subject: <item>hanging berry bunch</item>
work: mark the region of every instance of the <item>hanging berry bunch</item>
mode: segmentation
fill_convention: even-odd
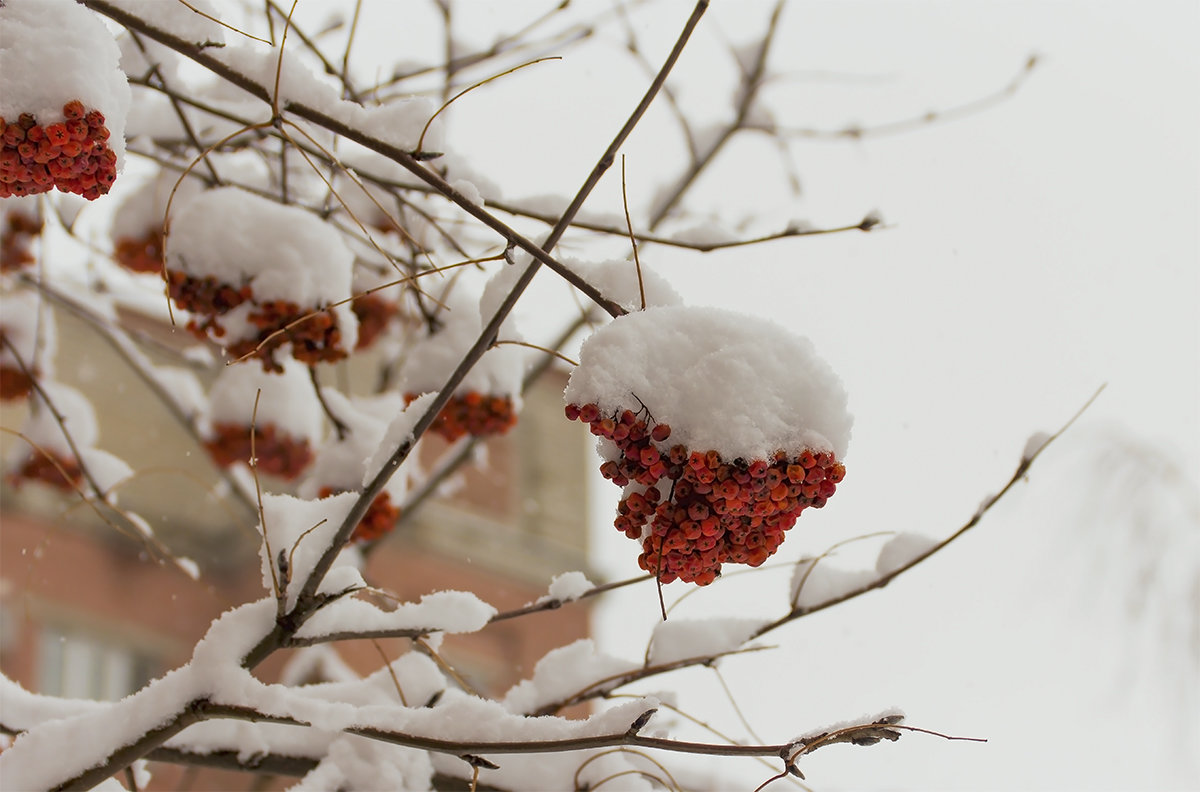
[[[823,507],[846,473],[841,461],[851,428],[843,388],[829,367],[813,353],[811,345],[775,324],[714,309],[662,307],[626,315],[591,336],[581,350],[581,362],[568,384],[566,417],[587,423],[600,439],[601,474],[624,489],[614,526],[642,545],[639,565],[665,583],[678,579],[703,585],[713,582],[725,562],[760,566],[777,548],[804,509]]]
[[[519,395],[525,359],[519,346],[499,346],[489,350],[470,372],[436,418],[431,430],[451,442],[465,435],[484,437],[504,434],[515,425],[520,404]],[[439,313],[436,330],[415,344],[402,369],[406,403],[410,403],[420,395],[439,386],[456,367],[481,332],[482,326],[478,302],[456,292],[443,300],[449,309]]]
[[[341,360],[353,349],[357,338],[357,321],[345,301],[349,298],[352,255],[334,229],[317,222],[304,210],[275,203],[234,188],[223,188],[205,192],[186,203],[171,221],[166,274],[168,293],[177,306],[194,314],[187,326],[197,335],[221,343],[232,357],[257,356],[266,371],[282,372],[281,351],[288,347],[293,358],[308,364]]]
[[[120,51],[105,27],[88,9],[70,0],[12,0],[0,5],[0,20],[5,32],[5,45],[0,48],[0,71],[4,76],[4,87],[0,94],[0,198],[41,193],[55,188],[92,200],[106,194],[115,180],[123,152],[123,135],[130,94],[124,74],[118,69]]]
[[[75,455],[76,449],[85,450],[94,445],[98,437],[96,414],[90,402],[78,390],[45,380],[40,386],[49,397],[61,419],[43,402],[36,404],[22,425],[22,433],[34,446],[22,450],[14,462],[7,479],[16,487],[34,481],[65,492],[71,492],[81,485],[83,477],[82,465]],[[74,445],[67,441],[65,431],[69,431]]]
[[[255,367],[231,366],[223,371],[212,387],[203,435],[205,448],[219,466],[226,467],[255,458],[258,471],[289,480],[297,478],[312,462],[314,448],[320,440],[323,419],[320,407],[302,367],[292,364],[283,368],[279,375],[266,374]],[[260,391],[257,415],[255,411],[256,394]]]
[[[400,513],[400,508],[392,502],[390,494],[385,491],[376,497],[351,535],[351,542],[366,543],[377,541],[389,533],[395,525]],[[341,490],[327,486],[321,488],[318,492],[318,497],[322,499],[348,490]]]
[[[334,389],[324,389],[322,393],[332,414],[336,415],[341,425],[340,433],[320,445],[315,461],[297,491],[305,499],[324,499],[332,495],[359,490],[377,470],[369,469],[368,462],[378,450],[380,438],[386,435],[389,422],[404,409],[396,393],[385,393],[377,396],[349,398]],[[408,485],[408,471],[402,468],[388,480],[384,490],[373,500],[351,536],[351,542],[368,543],[381,539],[393,529],[401,511],[400,506]]]
[[[33,250],[33,243],[40,235],[44,225],[38,204],[38,198],[10,198],[0,205],[0,272],[13,272],[34,264],[36,260]]]
[[[25,289],[3,294],[3,311],[0,315],[0,366],[0,401],[13,401],[27,398],[33,390],[35,376],[43,376],[49,373],[46,369],[56,350],[56,328],[52,312],[43,309],[36,294]]]

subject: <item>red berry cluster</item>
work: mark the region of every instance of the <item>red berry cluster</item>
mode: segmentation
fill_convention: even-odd
[[[259,329],[255,336],[236,340],[226,345],[228,352],[236,358],[257,354],[265,371],[283,371],[282,366],[276,358],[276,352],[285,344],[292,344],[292,357],[309,364],[337,361],[348,355],[341,345],[341,332],[333,313],[327,310],[311,312],[291,302],[281,300],[257,301],[251,287],[247,284],[236,286],[224,283],[211,276],[194,277],[177,270],[167,272],[168,294],[180,308],[198,315],[188,322],[188,329],[203,340],[209,332],[219,339],[227,333],[219,317],[245,302],[252,302],[253,309],[246,318]]]
[[[0,401],[13,401],[26,398],[33,388],[33,379],[23,370],[15,364],[0,363]],[[0,325],[0,348],[4,348],[5,331],[2,325]]]
[[[237,358],[257,353],[265,371],[283,371],[275,355],[284,344],[291,344],[292,357],[307,364],[336,361],[346,357],[348,353],[341,345],[341,330],[331,310],[313,311],[302,308],[294,303],[281,300],[272,300],[255,304],[255,309],[246,317],[259,329],[256,336],[239,340],[227,346],[229,353]]]
[[[295,479],[312,461],[313,453],[307,440],[293,437],[277,430],[273,424],[257,425],[254,431],[254,452],[257,457],[256,468],[261,471],[288,480]],[[248,426],[231,423],[214,423],[210,437],[204,443],[206,449],[219,466],[228,467],[239,461],[246,462],[251,458],[251,432]]]
[[[724,461],[717,451],[693,451],[680,444],[663,447],[672,432],[668,425],[644,419],[630,409],[604,416],[596,404],[568,405],[566,409],[567,418],[589,424],[594,434],[612,441],[620,452],[619,458],[602,463],[600,473],[620,487],[638,484],[645,488],[630,487],[619,504],[615,527],[643,543],[638,565],[665,583],[680,580],[706,586],[714,580],[725,562],[759,566],[776,551],[804,508],[822,508],[846,473],[830,452],[803,451],[796,458],[779,451],[769,459]],[[648,522],[651,530],[643,537]]]
[[[508,396],[485,395],[474,391],[470,391],[460,396],[456,395],[450,399],[436,418],[430,429],[451,443],[468,433],[477,438],[504,434],[515,425],[517,420],[512,399]],[[418,394],[408,392],[405,396],[406,403],[410,403],[417,398]]]
[[[17,270],[34,263],[36,260],[31,250],[31,241],[41,233],[44,224],[40,218],[29,216],[21,212],[13,210],[7,213],[4,225],[0,230],[0,272],[8,272]]]
[[[33,381],[26,373],[17,367],[0,364],[0,401],[12,401],[26,398],[32,389]]]
[[[77,461],[69,457],[62,456],[51,450],[44,450],[31,453],[22,465],[9,475],[9,480],[15,487],[25,482],[38,481],[65,492],[75,492],[82,480],[82,470]]]
[[[104,115],[98,110],[88,111],[79,100],[72,100],[63,106],[64,121],[41,126],[34,116],[24,112],[14,121],[0,117],[0,198],[36,194],[55,188],[93,200],[107,193],[116,178],[116,154],[108,145],[109,131],[105,125]]]
[[[398,306],[393,302],[385,299],[376,294],[367,294],[353,299],[351,307],[358,321],[358,337],[355,349],[360,350],[368,348],[384,330],[392,319],[398,312]]]
[[[163,249],[164,237],[160,228],[152,228],[139,238],[125,237],[115,240],[113,254],[118,264],[133,272],[159,274],[163,271]]]
[[[365,543],[377,541],[390,532],[394,527],[400,513],[400,508],[392,504],[390,494],[386,492],[382,492],[376,497],[351,535],[351,541]],[[318,494],[318,498],[323,498],[346,491],[326,486],[321,488]]]

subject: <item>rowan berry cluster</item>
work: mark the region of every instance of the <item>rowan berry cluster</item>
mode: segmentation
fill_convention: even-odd
[[[32,389],[33,381],[25,372],[14,366],[0,364],[0,401],[13,401],[26,398]]]
[[[284,370],[275,355],[284,344],[291,344],[292,357],[305,363],[333,362],[348,355],[341,343],[342,334],[333,312],[307,310],[290,301],[278,300],[257,301],[249,284],[233,285],[221,282],[212,276],[194,277],[178,270],[170,270],[167,275],[168,292],[175,305],[196,315],[187,324],[188,329],[202,339],[209,335],[221,340],[228,331],[221,321],[223,315],[248,301],[253,306],[245,319],[257,330],[251,336],[225,342],[226,349],[235,359],[256,354],[265,370],[277,372]]]
[[[666,446],[672,429],[630,409],[604,416],[596,404],[570,405],[566,409],[567,418],[590,424],[592,433],[613,442],[620,455],[601,464],[601,475],[627,490],[619,503],[615,527],[643,545],[638,565],[666,584],[677,579],[705,586],[717,578],[723,563],[741,563],[757,567],[775,552],[804,508],[822,508],[846,473],[830,452],[806,450],[792,458],[780,450],[769,459],[726,461],[715,450],[692,450],[681,444]]]
[[[24,113],[14,120],[0,118],[0,198],[37,194],[54,188],[92,200],[106,194],[116,178],[116,154],[108,145],[109,131],[105,125],[105,116],[98,110],[87,110],[80,100],[72,100],[63,106],[64,120],[42,126],[32,114]]]
[[[272,424],[255,426],[253,448],[257,470],[288,480],[295,479],[312,462],[313,453],[307,439],[295,437],[280,431]],[[214,424],[204,446],[217,464],[222,467],[228,467],[239,461],[246,462],[251,458],[251,429],[243,424],[218,422]]]
[[[0,232],[0,272],[15,271],[36,262],[31,247],[32,240],[41,234],[44,223],[40,218],[30,216],[20,211],[10,210],[5,215],[5,220]]]
[[[342,333],[334,314],[330,310],[316,311],[308,310],[292,302],[281,300],[271,300],[255,304],[247,318],[258,330],[256,335],[236,341],[228,345],[228,350],[236,359],[257,353],[265,371],[278,371],[284,370],[275,355],[284,344],[290,344],[292,357],[307,364],[336,361],[346,357],[348,353],[341,344]]]
[[[27,482],[39,481],[47,485],[66,492],[74,492],[82,480],[82,469],[77,461],[69,457],[60,455],[51,450],[44,450],[31,452],[23,464],[10,474],[9,479],[14,486]]]
[[[133,272],[159,274],[163,271],[164,236],[160,228],[152,228],[140,237],[122,237],[114,241],[114,257],[118,264]]]
[[[382,297],[377,294],[366,294],[353,300],[351,304],[352,310],[358,321],[358,338],[354,349],[361,350],[369,347],[386,328],[388,324],[399,311],[397,304]]]
[[[470,391],[462,395],[454,395],[443,408],[429,429],[451,442],[467,434],[477,437],[484,437],[504,434],[515,425],[517,419],[512,399],[508,396],[487,395]],[[411,403],[420,394],[409,393],[404,396],[407,403]]]
[[[390,495],[387,491],[378,494],[351,535],[351,541],[365,543],[377,541],[390,532],[394,527],[400,513],[400,508],[392,503]],[[318,498],[325,498],[345,491],[326,486],[319,489]]]

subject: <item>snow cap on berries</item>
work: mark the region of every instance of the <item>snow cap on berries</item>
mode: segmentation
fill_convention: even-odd
[[[109,133],[108,144],[117,156],[117,170],[123,165],[125,121],[132,97],[125,74],[119,69],[120,49],[104,24],[93,12],[74,0],[6,0],[0,7],[0,25],[4,29],[0,41],[0,73],[3,77],[3,88],[0,92],[0,115],[12,123],[22,114],[32,114],[41,125],[64,121],[63,105],[77,99],[88,110],[97,110],[102,113]]]
[[[607,298],[628,311],[637,311],[644,307],[678,305],[684,301],[674,288],[662,275],[643,265],[640,285],[635,261],[616,259],[597,262],[578,260],[567,258],[563,263],[598,289]]]
[[[211,276],[224,283],[239,284],[248,279],[256,300],[285,300],[303,307],[321,306],[350,297],[352,254],[337,231],[301,208],[285,206],[230,186],[207,191],[187,201],[169,221],[168,267],[197,277]],[[354,325],[348,306],[340,306],[349,317],[348,325]]]
[[[233,424],[249,427],[253,420],[260,427],[271,424],[290,437],[305,440],[314,445],[320,442],[324,425],[323,411],[313,391],[304,366],[289,360],[280,374],[267,374],[255,365],[234,365],[226,367],[217,378],[210,391],[208,412],[202,418],[202,432],[207,433],[214,424]]]
[[[763,459],[780,450],[794,456],[806,449],[831,451],[839,460],[846,454],[852,422],[843,385],[831,367],[816,354],[811,342],[768,320],[715,308],[665,305],[623,315],[588,338],[580,349],[580,365],[573,371],[564,396],[569,404],[595,404],[604,414],[645,406],[655,422],[667,424],[672,428],[671,441],[693,449],[713,449],[726,459]]]
[[[402,368],[401,378],[405,392],[422,393],[439,388],[457,367],[465,354],[476,341],[482,330],[480,303],[462,285],[440,298],[449,309],[436,314],[442,325],[437,331],[414,344]],[[511,398],[515,408],[519,410],[521,383],[528,356],[527,349],[516,345],[502,345],[490,349],[468,373],[455,392],[461,395],[470,392]],[[500,340],[513,340],[509,337]]]
[[[0,316],[0,334],[8,343],[0,346],[0,367],[19,371],[21,363],[44,376],[52,375],[53,371],[51,367],[57,350],[57,336],[54,315],[50,310],[43,310],[39,295],[29,289],[3,294],[3,312]],[[9,345],[16,350],[16,357],[10,349]]]

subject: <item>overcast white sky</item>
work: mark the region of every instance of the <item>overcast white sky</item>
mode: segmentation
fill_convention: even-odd
[[[1200,787],[1200,696],[1196,588],[1200,573],[1200,362],[1197,141],[1200,137],[1200,13],[1195,2],[794,2],[788,7],[773,55],[767,105],[780,124],[829,129],[886,122],[971,101],[1004,86],[1034,52],[1041,63],[1016,96],[970,118],[861,142],[797,141],[790,147],[804,190],[791,194],[776,151],[760,136],[737,142],[699,185],[687,208],[744,233],[775,230],[793,218],[840,226],[877,209],[890,226],[883,232],[793,240],[706,256],[645,247],[642,262],[667,276],[687,299],[768,316],[809,337],[845,379],[856,418],[846,482],[826,510],[804,515],[779,557],[785,561],[861,534],[887,530],[946,536],[1008,479],[1030,433],[1058,428],[1104,382],[1108,388],[1083,419],[1034,469],[1028,482],[956,546],[879,592],[790,626],[773,636],[780,648],[722,664],[737,699],[763,741],[782,741],[824,724],[900,705],[914,725],[991,740],[986,746],[909,735],[896,745],[828,748],[803,764],[815,789],[1177,789]],[[447,150],[502,187],[505,198],[573,193],[645,88],[646,74],[618,51],[619,37],[604,33],[565,60],[532,67],[471,94],[450,109]],[[768,17],[768,2],[716,0],[674,76],[681,103],[703,123],[727,115],[734,81],[727,43],[749,43]],[[654,108],[625,148],[634,213],[684,165],[683,143],[668,111]],[[786,570],[727,579],[690,598],[674,616],[778,614],[785,606]],[[362,21],[358,65],[371,76],[376,52],[436,58],[441,42],[426,4],[404,4],[404,16]],[[638,657],[659,612],[652,586],[608,596],[597,618],[598,637],[607,650]],[[692,5],[674,0],[652,4],[633,16],[648,58],[658,65]],[[708,669],[684,673],[681,706],[746,738]],[[461,5],[464,47],[552,2]],[[596,565],[610,580],[636,574],[636,547],[608,527],[610,505],[597,508]],[[620,212],[620,180],[610,172],[586,210]],[[553,302],[521,309],[525,319],[552,328]],[[876,544],[837,557],[845,566],[869,565]],[[747,765],[732,772],[751,788],[770,771]],[[563,301],[551,273],[541,273],[545,296]],[[569,237],[562,251],[590,253]]]
[[[825,512],[804,515],[780,556],[790,560],[855,535],[888,529],[947,535],[1008,478],[1030,433],[1059,426],[1104,382],[1109,386],[1087,415],[1034,470],[1028,483],[958,546],[882,591],[779,632],[780,650],[725,665],[740,704],[765,741],[782,740],[821,724],[899,705],[916,725],[991,739],[987,747],[911,736],[894,746],[831,749],[805,766],[816,789],[1162,789],[1200,786],[1194,747],[1200,734],[1194,618],[1200,551],[1200,389],[1198,333],[1198,17],[1195,3],[801,2],[790,4],[772,64],[771,109],[782,123],[823,128],[888,121],[970,100],[1003,86],[1032,52],[1042,63],[1016,97],[972,118],[860,143],[798,142],[791,148],[805,187],[799,199],[788,195],[773,150],[754,139],[732,149],[689,205],[729,224],[769,228],[793,217],[840,225],[876,208],[893,227],[882,233],[797,240],[705,257],[645,249],[642,260],[668,276],[687,299],[771,316],[811,338],[845,378],[857,418],[846,482]],[[509,194],[572,192],[641,91],[637,69],[596,47],[590,56],[537,67],[455,110],[450,140]],[[722,39],[744,42],[767,16],[768,4],[718,2],[676,72],[684,105],[715,120],[729,108],[730,73]],[[634,207],[682,161],[680,140],[665,112],[652,113],[626,149]],[[753,587],[730,581],[693,596],[677,615],[771,612],[782,606],[787,573],[765,573]],[[645,587],[609,599],[597,622],[601,640],[637,653],[658,614],[653,589]],[[689,673],[682,704],[723,725],[736,722],[708,670]],[[640,18],[651,58],[660,59],[690,3],[663,3]],[[596,540],[602,568],[614,578],[635,573],[635,547],[602,525]],[[595,211],[620,211],[619,183],[611,175],[588,206]],[[848,567],[869,562],[851,551],[838,558]]]

